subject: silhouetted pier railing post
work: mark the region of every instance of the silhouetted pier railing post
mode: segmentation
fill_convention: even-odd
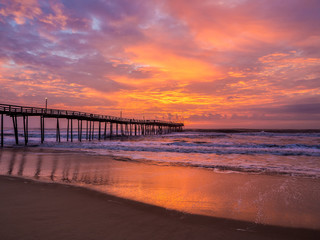
[[[86,121],[86,132],[85,139],[89,141],[94,140],[95,123],[98,122],[98,140],[107,139],[107,125],[109,125],[109,138],[111,139],[114,135],[114,123],[115,125],[115,135],[119,137],[119,124],[120,126],[120,136],[154,135],[159,134],[164,134],[172,132],[178,132],[183,130],[184,124],[182,123],[169,121],[149,120],[141,120],[115,117],[111,116],[94,114],[75,111],[52,109],[3,104],[0,104],[1,123],[0,127],[1,133],[1,147],[4,147],[4,115],[11,117],[13,127],[15,143],[19,145],[19,140],[18,117],[22,117],[23,123],[23,133],[25,146],[27,145],[29,140],[29,117],[34,116],[40,117],[40,140],[43,144],[45,140],[45,118],[56,118],[56,142],[61,142],[61,133],[59,119],[67,119],[67,126],[66,141],[70,141],[73,142],[73,120],[77,120],[77,131],[78,141],[82,142],[83,126],[83,121]],[[104,122],[104,130],[102,128]],[[102,135],[101,130],[104,131]]]

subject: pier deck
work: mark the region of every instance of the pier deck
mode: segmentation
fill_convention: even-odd
[[[94,137],[94,131],[95,123],[98,122],[98,138],[99,140],[113,137],[115,135],[119,136],[119,131],[121,129],[120,136],[146,135],[163,134],[173,132],[182,131],[184,124],[178,122],[155,120],[146,120],[122,118],[112,116],[88,113],[84,112],[65,110],[42,108],[3,104],[0,104],[1,124],[1,146],[4,146],[4,114],[12,118],[13,127],[16,144],[19,144],[18,123],[17,118],[22,116],[23,120],[24,140],[26,146],[28,143],[28,118],[32,116],[36,116],[40,117],[40,121],[41,143],[43,143],[45,138],[45,118],[56,118],[57,122],[56,129],[56,141],[61,142],[60,126],[59,119],[67,119],[67,141],[73,141],[73,120],[78,121],[78,139],[81,143],[83,134],[83,121],[86,121],[86,134],[85,139],[91,141]],[[109,133],[107,137],[107,125],[109,125]],[[100,132],[104,126],[103,133]],[[115,130],[112,128],[115,124]]]

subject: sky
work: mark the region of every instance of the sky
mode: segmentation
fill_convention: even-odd
[[[0,0],[0,103],[43,107],[48,97],[48,108],[67,109],[117,116],[122,112],[122,117],[183,121],[187,128],[320,128],[320,0],[126,0]]]

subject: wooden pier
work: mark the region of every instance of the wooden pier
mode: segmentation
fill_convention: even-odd
[[[110,138],[114,136],[128,136],[149,135],[166,134],[168,133],[182,131],[184,124],[177,122],[154,120],[143,120],[123,118],[115,117],[111,116],[94,114],[76,111],[63,110],[32,107],[21,106],[4,104],[0,104],[1,124],[1,148],[4,144],[4,115],[11,117],[13,126],[15,143],[19,145],[18,121],[18,117],[22,117],[23,121],[23,133],[25,146],[28,144],[29,136],[29,117],[34,116],[38,116],[40,119],[40,140],[42,144],[45,139],[45,118],[56,118],[56,141],[61,143],[61,136],[60,119],[67,119],[67,132],[66,141],[70,141],[73,142],[74,133],[73,132],[74,128],[73,124],[75,120],[77,124],[77,132],[78,141],[80,142],[84,139],[90,141],[94,139],[95,129],[96,122],[98,125],[98,132],[96,138],[99,140]],[[110,132],[107,135],[107,126]],[[83,130],[85,125],[85,137]]]

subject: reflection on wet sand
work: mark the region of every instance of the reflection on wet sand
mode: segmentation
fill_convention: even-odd
[[[42,160],[42,156],[40,155],[38,155],[37,165],[36,166],[36,170],[34,176],[35,179],[39,179],[40,171],[41,173]]]
[[[10,155],[10,160],[6,162],[7,158],[2,157],[2,152],[0,152],[0,174],[14,175],[28,177],[32,177],[35,179],[44,180],[48,180],[46,173],[50,170],[49,179],[52,181],[64,182],[69,183],[82,183],[96,185],[106,185],[109,181],[105,171],[99,171],[100,165],[92,166],[72,158],[68,161],[59,159],[59,155],[53,155],[53,157],[45,160],[46,164],[44,165],[43,155],[38,153],[35,165],[34,162],[35,158],[26,157],[27,153],[25,152],[21,153],[13,151]],[[18,170],[15,174],[15,169],[16,167]],[[7,167],[4,166],[7,162]],[[81,169],[82,164],[84,167]]]
[[[117,161],[111,156],[99,156],[44,150],[26,150],[8,149],[0,151],[0,174],[22,176],[39,180],[61,182],[89,187],[104,192],[126,198],[182,211],[219,217],[236,219],[285,226],[315,228],[320,229],[320,207],[318,203],[320,199],[320,188],[319,179],[296,178],[292,177],[228,173],[230,174],[215,173],[214,171],[197,168],[160,166],[124,161]]]
[[[18,174],[19,176],[23,176],[23,172],[26,159],[25,161],[25,153],[23,153],[22,156],[21,162],[20,162]]]
[[[50,179],[53,181],[55,181],[55,174],[57,169],[58,161],[58,157],[54,157],[52,163],[52,170],[50,175]]]
[[[11,157],[8,169],[7,174],[10,175],[12,174],[13,170],[16,160],[16,153],[14,152],[11,156]]]

